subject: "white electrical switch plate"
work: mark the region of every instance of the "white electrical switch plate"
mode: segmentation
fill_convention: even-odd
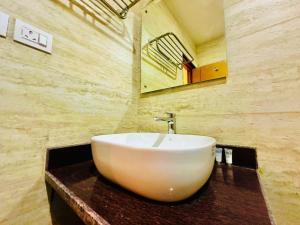
[[[52,48],[53,36],[31,25],[27,24],[22,21],[18,19],[16,21],[14,35],[14,40],[21,43],[32,47],[41,50],[45,52],[50,53],[52,52]]]
[[[6,37],[7,33],[9,19],[9,15],[6,14],[2,12],[0,12],[0,36],[2,37]]]
[[[47,45],[47,39],[48,41],[47,37],[41,34],[39,35],[39,39],[38,43],[42,46],[46,47]]]

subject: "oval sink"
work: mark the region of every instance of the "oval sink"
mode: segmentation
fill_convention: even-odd
[[[94,162],[99,172],[105,177],[129,190],[148,198],[161,201],[170,202],[182,200],[189,197],[199,190],[207,181],[212,171],[215,157],[215,146],[216,142],[214,138],[202,136],[173,134],[145,133],[125,133],[123,134],[102,135],[92,137],[92,153]]]

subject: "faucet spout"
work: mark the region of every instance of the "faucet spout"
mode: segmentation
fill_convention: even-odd
[[[167,114],[167,117],[154,117],[154,120],[157,121],[164,121],[168,123],[168,134],[174,134],[176,133],[175,124],[175,114],[173,113],[164,113]]]
[[[157,121],[168,121],[166,122],[170,121],[170,118],[166,117],[154,117],[154,120]]]

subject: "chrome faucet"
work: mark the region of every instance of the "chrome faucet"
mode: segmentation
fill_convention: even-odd
[[[154,120],[157,121],[166,121],[168,124],[168,134],[175,134],[176,132],[175,114],[173,113],[166,112],[165,114],[167,114],[167,117],[154,117]]]

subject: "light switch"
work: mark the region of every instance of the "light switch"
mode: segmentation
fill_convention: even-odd
[[[39,36],[39,44],[42,46],[46,47],[47,45],[47,37],[41,34]]]
[[[18,19],[16,21],[14,35],[14,40],[21,43],[43,51],[48,53],[52,53],[52,48],[53,36],[47,33],[46,32],[24,22]]]
[[[0,36],[2,37],[6,37],[7,33],[8,26],[9,20],[9,15],[6,14],[2,12],[0,12]]]

